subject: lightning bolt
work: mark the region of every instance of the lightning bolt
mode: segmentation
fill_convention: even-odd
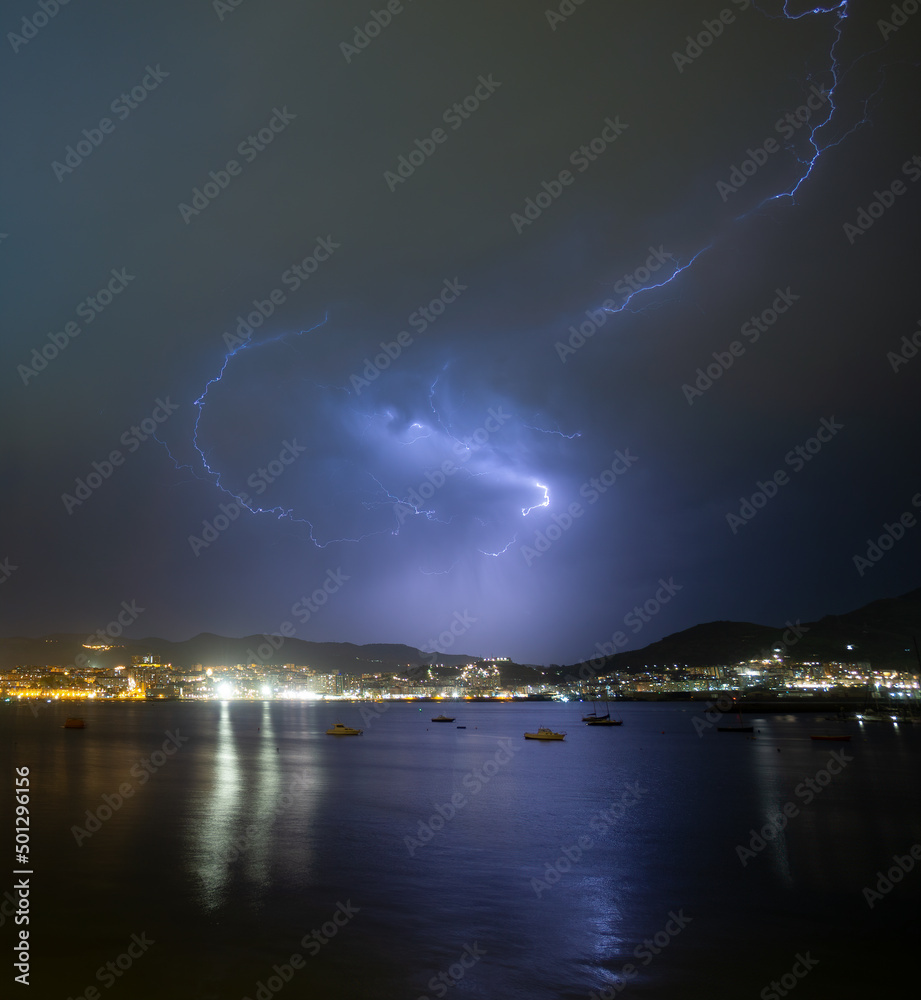
[[[567,434],[559,429],[549,429],[533,426],[525,423],[523,426],[536,432],[551,435],[558,435],[568,440],[573,440],[579,438],[582,436],[581,432],[575,432],[571,434]]]
[[[213,468],[199,442],[200,423],[212,388],[222,380],[231,362],[244,352],[257,349],[273,343],[285,342],[292,334],[285,331],[258,341],[249,339],[234,347],[226,353],[220,369],[216,375],[207,381],[201,393],[193,403],[197,411],[193,426],[192,443],[200,461],[201,468],[223,494],[254,515],[271,514],[280,520],[284,518],[307,527],[310,541],[318,548],[323,549],[335,542],[358,542],[379,532],[370,532],[355,538],[337,538],[323,542],[315,536],[313,524],[305,518],[294,517],[294,510],[279,506],[266,508],[251,505],[242,493],[238,494],[224,485],[221,471]],[[188,468],[199,478],[195,469],[178,461],[164,441],[156,439],[164,448],[177,469]],[[306,330],[299,331],[296,336],[308,335],[328,323],[329,315],[326,311],[322,320]],[[324,387],[338,389],[343,387]]]
[[[757,207],[738,217],[736,221],[748,217],[770,202],[788,198],[795,204],[797,191],[809,178],[822,153],[837,146],[869,121],[869,105],[883,85],[882,79],[874,91],[862,99],[862,116],[835,140],[820,146],[816,138],[818,133],[830,125],[838,109],[834,100],[835,91],[846,73],[841,72],[838,56],[838,48],[842,38],[844,23],[847,19],[850,0],[844,0],[831,6],[814,8],[795,15],[788,11],[789,0],[785,0],[782,15],[770,15],[758,8],[759,12],[769,19],[775,20],[781,17],[787,20],[796,21],[808,16],[827,14],[836,14],[833,30],[835,35],[829,54],[831,58],[830,73],[833,81],[831,87],[824,92],[829,104],[829,112],[826,119],[809,130],[808,141],[814,153],[809,159],[796,158],[805,169],[789,190],[779,192],[767,197]],[[862,53],[846,71],[851,71],[858,62],[873,53],[881,50],[882,45]]]
[[[241,353],[270,344],[285,341],[289,335],[286,331],[257,342],[247,340],[241,344],[236,346],[225,355],[224,361],[218,374],[207,382],[202,392],[193,404],[198,409],[193,428],[192,443],[200,458],[203,468],[215,479],[216,485],[226,493],[233,496],[232,491],[226,490],[221,484],[221,476],[219,472],[212,470],[198,442],[200,422],[204,411],[208,394],[212,386],[221,382],[230,362]],[[319,323],[305,331],[301,331],[296,335],[301,336],[312,332],[326,324],[328,317],[328,311]]]
[[[862,116],[836,138],[823,143],[819,134],[831,127],[839,113],[834,97],[842,80],[862,59],[883,47],[864,52],[843,71],[839,59],[839,49],[849,14],[850,0],[842,0],[795,14],[789,11],[789,0],[784,0],[782,14],[770,14],[755,6],[765,18],[795,21],[807,17],[833,16],[834,39],[829,50],[832,85],[823,91],[829,104],[828,115],[818,124],[808,126],[808,139],[811,155],[796,158],[802,169],[796,179],[787,189],[776,192],[733,221],[737,223],[776,201],[788,200],[795,205],[797,194],[810,177],[823,153],[836,147],[867,122],[870,104],[883,85],[882,80],[873,92],[862,99]],[[311,541],[320,549],[336,542],[359,542],[382,531],[369,532],[356,538],[341,538],[323,542],[316,538],[311,521],[293,516],[293,511],[282,507],[264,508],[252,506],[223,484],[221,471],[213,468],[200,443],[200,424],[212,388],[222,380],[231,362],[239,355],[266,345],[287,340],[288,332],[258,341],[247,340],[226,353],[219,372],[207,382],[193,405],[197,409],[192,434],[192,443],[203,471],[221,491],[253,514],[271,514],[308,526]],[[654,304],[653,293],[673,283],[701,257],[714,247],[712,241],[694,253],[686,263],[678,263],[670,274],[657,283],[636,288],[616,307],[602,306],[601,310],[612,315],[628,312],[635,315]],[[389,504],[399,504],[430,520],[445,524],[450,523],[437,517],[435,511],[396,496],[372,475],[367,473],[376,488],[376,498],[365,502],[366,508]],[[434,404],[440,373],[429,387],[428,400],[435,423],[447,437],[468,447],[451,432]],[[550,492],[547,486],[535,480],[533,485],[544,492],[542,502],[520,509],[523,517],[535,510],[550,506]],[[561,430],[524,425],[533,431],[572,440],[581,436],[579,432],[568,434]],[[178,461],[164,442],[158,439],[177,469],[189,469],[197,476],[197,470]],[[500,557],[518,540],[516,536],[497,552],[478,551],[489,557]],[[297,334],[302,336],[321,328],[328,320],[328,312],[318,324]],[[645,306],[634,309],[634,301],[640,296],[652,300]],[[409,446],[422,438],[432,436],[430,432],[418,434],[403,445]],[[414,424],[409,429],[425,430],[422,425]],[[342,387],[323,387],[341,389],[348,394],[349,390]],[[398,526],[390,533],[400,534]]]
[[[517,543],[518,537],[518,533],[516,533],[514,537],[501,549],[496,552],[490,552],[480,549],[477,550],[483,555],[495,558],[497,558],[505,554],[513,544]]]
[[[522,515],[526,516],[533,510],[543,507],[548,507],[550,503],[549,489],[545,485],[535,481],[534,486],[539,489],[543,490],[544,496],[541,503],[526,508],[522,508]]]
[[[756,213],[769,203],[786,199],[795,204],[797,192],[809,178],[823,153],[834,148],[869,121],[869,105],[883,85],[882,79],[873,92],[862,99],[862,116],[839,137],[823,145],[817,138],[819,132],[829,127],[836,116],[835,94],[842,79],[864,58],[883,49],[882,45],[864,52],[853,61],[846,71],[841,70],[838,51],[849,12],[850,0],[841,0],[837,3],[813,8],[798,14],[789,13],[789,0],[785,0],[782,14],[773,15],[754,5],[763,16],[772,20],[785,19],[793,22],[809,16],[834,15],[834,40],[829,51],[832,85],[824,92],[828,100],[829,112],[824,121],[809,127],[808,141],[813,153],[808,159],[796,158],[803,168],[799,176],[789,188],[770,195],[753,208],[732,220],[737,223]],[[645,296],[672,283],[700,257],[714,247],[712,242],[698,250],[685,264],[676,267],[670,275],[659,283],[635,289],[615,308],[601,306],[602,311],[615,315],[625,311],[635,314],[645,311],[648,305],[636,310],[629,307],[637,296]]]

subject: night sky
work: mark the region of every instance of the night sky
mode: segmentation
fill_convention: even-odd
[[[921,205],[918,48],[921,17],[883,3],[842,3],[831,13],[736,1],[549,4],[534,0],[305,4],[285,0],[133,4],[8,5],[4,12],[3,414],[2,635],[96,631],[135,602],[131,637],[274,633],[290,622],[298,639],[405,643],[425,649],[571,664],[622,634],[632,649],[702,621],[732,619],[774,624],[838,613],[916,588],[921,526],[918,405],[921,374],[917,238]]]

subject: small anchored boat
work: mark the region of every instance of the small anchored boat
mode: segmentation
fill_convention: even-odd
[[[362,735],[363,730],[355,728],[350,728],[338,721],[335,725],[326,731],[326,735],[347,736],[351,736]]]
[[[737,710],[737,715],[739,725],[734,726],[717,726],[717,732],[732,732],[749,733],[753,732],[754,728],[752,725],[746,726],[742,724],[741,710]]]
[[[582,717],[582,722],[590,722],[606,720],[609,718],[609,713],[606,705],[606,711],[604,715],[598,714],[594,696],[592,698],[592,712],[588,713]]]
[[[536,733],[524,733],[524,739],[545,740],[555,740],[560,741],[565,738],[566,733],[557,733],[546,727],[539,727]]]
[[[67,717],[63,725],[63,728],[68,729],[82,729],[86,728],[84,719],[77,717]]]
[[[432,723],[449,723],[455,721],[455,717],[448,717],[443,714],[438,716],[431,719]]]
[[[809,739],[817,741],[851,741],[851,735],[811,735]]]

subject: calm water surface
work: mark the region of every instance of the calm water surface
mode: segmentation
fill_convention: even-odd
[[[441,706],[396,705],[373,719],[358,704],[233,703],[185,704],[1,706],[3,823],[12,832],[13,767],[28,765],[33,783],[32,998],[79,998],[92,984],[111,1000],[266,1000],[269,996],[416,1000],[420,997],[587,1000],[591,993],[630,997],[758,997],[807,953],[817,964],[795,986],[795,998],[857,996],[872,988],[887,996],[916,969],[921,863],[870,909],[861,890],[921,840],[921,727],[822,723],[807,715],[754,718],[756,738],[694,729],[701,710],[676,703],[618,705],[625,722],[620,728],[584,728],[579,705],[451,705],[456,724],[431,724]],[[788,804],[788,823],[742,864],[737,849]],[[151,943],[117,978],[104,970],[130,946],[133,935]],[[525,742],[522,734],[542,724],[568,731],[564,743]],[[338,720],[365,729],[361,738],[328,738],[324,730]],[[272,968],[287,965],[295,953],[304,959],[285,985]],[[817,743],[809,734],[851,732],[851,743]],[[87,729],[67,732],[60,726],[68,712],[85,716]],[[4,915],[0,940],[9,955],[15,928]],[[835,751],[839,756],[834,777],[821,773]],[[11,854],[2,891],[13,888]],[[165,755],[169,732],[181,748]]]

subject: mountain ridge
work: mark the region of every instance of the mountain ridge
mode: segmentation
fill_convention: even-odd
[[[827,615],[813,622],[788,622],[779,627],[723,619],[699,624],[666,636],[640,649],[625,652],[599,651],[599,655],[564,668],[553,664],[551,669],[572,672],[586,666],[594,675],[611,671],[640,671],[651,665],[719,666],[769,656],[776,647],[792,659],[851,662],[871,661],[873,667],[918,670],[921,629],[921,587],[897,597],[879,599],[842,615]],[[92,637],[83,633],[52,633],[36,638],[21,636],[0,638],[0,670],[19,665],[73,665],[83,653],[95,664],[106,666],[129,662],[132,656],[153,655],[175,666],[188,667],[197,664],[214,667],[239,663],[263,662],[267,665],[291,663],[324,672],[364,673],[390,671],[411,665],[438,662],[453,667],[485,658],[466,654],[427,653],[403,643],[318,642],[257,633],[237,638],[202,631],[186,640],[176,641],[152,637],[111,640],[111,650],[87,651],[82,645]]]
[[[918,639],[921,635],[921,587],[897,597],[878,599],[852,611],[837,615],[828,615],[811,622],[789,621],[780,627],[725,620],[702,623],[664,637],[638,650],[611,653],[599,651],[599,656],[579,662],[566,669],[575,670],[585,666],[595,674],[613,671],[642,672],[647,666],[679,664],[691,667],[720,666],[768,656],[779,647],[785,656],[798,661],[847,662],[870,662],[876,668],[909,669],[917,672],[920,666]]]

